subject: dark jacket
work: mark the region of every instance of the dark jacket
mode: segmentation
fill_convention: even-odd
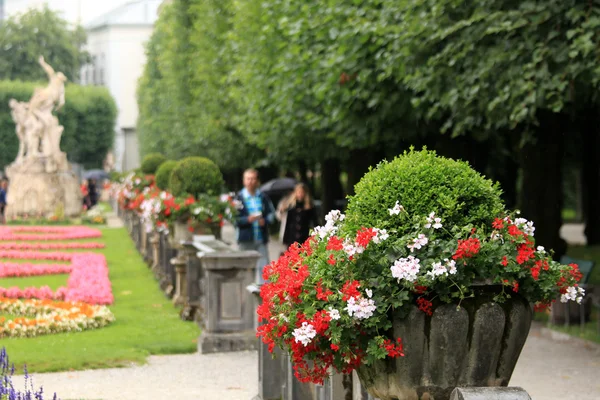
[[[248,221],[249,213],[243,198],[242,191],[237,193],[236,198],[240,203],[241,207],[238,211],[238,215],[235,223],[237,230],[237,242],[254,242],[254,233],[252,223]],[[263,241],[266,244],[269,240],[269,236],[268,225],[274,221],[275,217],[275,211],[271,201],[267,195],[259,191],[258,194],[261,198],[262,206],[262,215],[266,222],[264,226],[261,227],[262,231]]]
[[[316,214],[314,206],[308,209],[304,209],[304,203],[300,202],[293,207],[290,207],[287,212],[285,227],[283,238],[283,243],[289,247],[292,243],[297,242],[301,244],[309,237],[309,231],[311,227],[315,226],[316,222]]]

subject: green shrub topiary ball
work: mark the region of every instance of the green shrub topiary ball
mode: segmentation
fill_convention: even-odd
[[[416,151],[412,149],[390,162],[385,161],[367,173],[355,187],[355,195],[349,198],[346,214],[346,229],[357,231],[361,227],[374,227],[398,230],[399,236],[407,233],[412,227],[407,224],[405,219],[392,217],[388,211],[399,201],[409,215],[419,215],[426,216],[433,212],[442,219],[442,223],[448,231],[454,226],[474,226],[489,225],[504,209],[499,186],[494,184],[470,167],[468,163],[437,156],[434,151]]]
[[[174,168],[178,163],[177,161],[173,160],[167,160],[159,166],[156,171],[155,178],[155,182],[158,188],[162,190],[169,190],[169,184],[171,173]]]
[[[220,193],[223,183],[223,176],[218,166],[212,161],[203,157],[188,157],[178,162],[171,172],[169,186],[172,194],[176,196],[181,196],[189,194],[197,197],[200,194],[216,195]]]
[[[166,161],[167,161],[166,157],[159,153],[150,153],[143,158],[140,169],[143,173],[147,175],[151,175],[155,174],[160,165]]]

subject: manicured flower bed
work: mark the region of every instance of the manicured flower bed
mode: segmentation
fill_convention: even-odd
[[[7,251],[0,251],[0,259],[17,259],[40,260],[69,261],[71,261],[73,257],[76,253],[56,252],[23,251],[15,251],[9,250]]]
[[[29,337],[64,332],[73,332],[104,327],[114,320],[114,316],[107,307],[87,304],[79,302],[58,302],[47,300],[38,300],[34,299],[24,300],[18,300],[0,297],[0,312],[16,316],[15,318],[8,319],[0,316],[0,338],[7,337]]]
[[[82,226],[62,226],[58,227],[38,226],[4,226],[0,228],[0,241],[38,241],[61,240],[68,240],[94,238],[98,238],[102,236],[101,231],[93,228]]]
[[[87,253],[56,253],[4,251],[0,253],[0,258],[43,259],[48,259],[60,261],[71,261],[70,268],[70,276],[67,283],[67,287],[61,287],[54,292],[47,286],[39,288],[31,287],[22,289],[17,287],[5,288],[0,287],[0,297],[12,298],[41,299],[47,299],[85,302],[91,304],[111,304],[114,300],[105,257],[101,254]],[[31,265],[30,271],[35,271],[34,264],[20,264],[25,266],[25,271]]]
[[[44,275],[63,274],[67,274],[71,272],[73,266],[65,264],[41,264],[19,263],[0,263],[0,278],[5,277],[20,277]]]
[[[0,241],[0,250],[53,250],[76,249],[101,249],[105,247],[104,244],[96,242],[79,242],[57,243],[26,243],[13,242],[1,243]]]

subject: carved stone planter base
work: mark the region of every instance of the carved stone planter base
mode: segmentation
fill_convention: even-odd
[[[230,333],[209,333],[203,332],[200,336],[198,342],[198,352],[203,354],[240,351],[249,350],[257,350],[257,345],[256,334],[254,330],[250,331]]]
[[[460,308],[452,304],[434,305],[433,316],[429,318],[414,305],[406,318],[395,318],[393,325],[393,335],[403,339],[405,357],[377,361],[371,366],[360,366],[357,371],[362,383],[374,397],[384,400],[448,400],[455,387],[478,387],[507,386],[529,331],[532,317],[532,308],[520,295],[514,295],[503,304],[494,303],[493,298],[502,289],[488,286],[476,289],[474,298],[465,299]]]

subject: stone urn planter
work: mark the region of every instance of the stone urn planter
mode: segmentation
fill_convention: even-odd
[[[191,242],[194,235],[213,235],[216,239],[220,239],[220,227],[215,224],[205,224],[197,226],[191,231],[186,221],[181,220],[179,221],[175,221],[169,228],[169,244],[174,248],[181,249],[181,242]]]
[[[499,289],[493,286],[481,286],[476,289],[474,298],[464,299],[459,308],[456,304],[442,304],[434,307],[432,316],[428,316],[414,306],[406,318],[394,318],[393,335],[403,339],[405,357],[381,360],[370,366],[363,365],[357,371],[362,383],[371,395],[382,400],[411,400],[421,399],[448,400],[455,387],[507,386],[529,331],[533,314],[529,303],[520,296],[515,294],[503,304],[494,303],[493,298]]]

